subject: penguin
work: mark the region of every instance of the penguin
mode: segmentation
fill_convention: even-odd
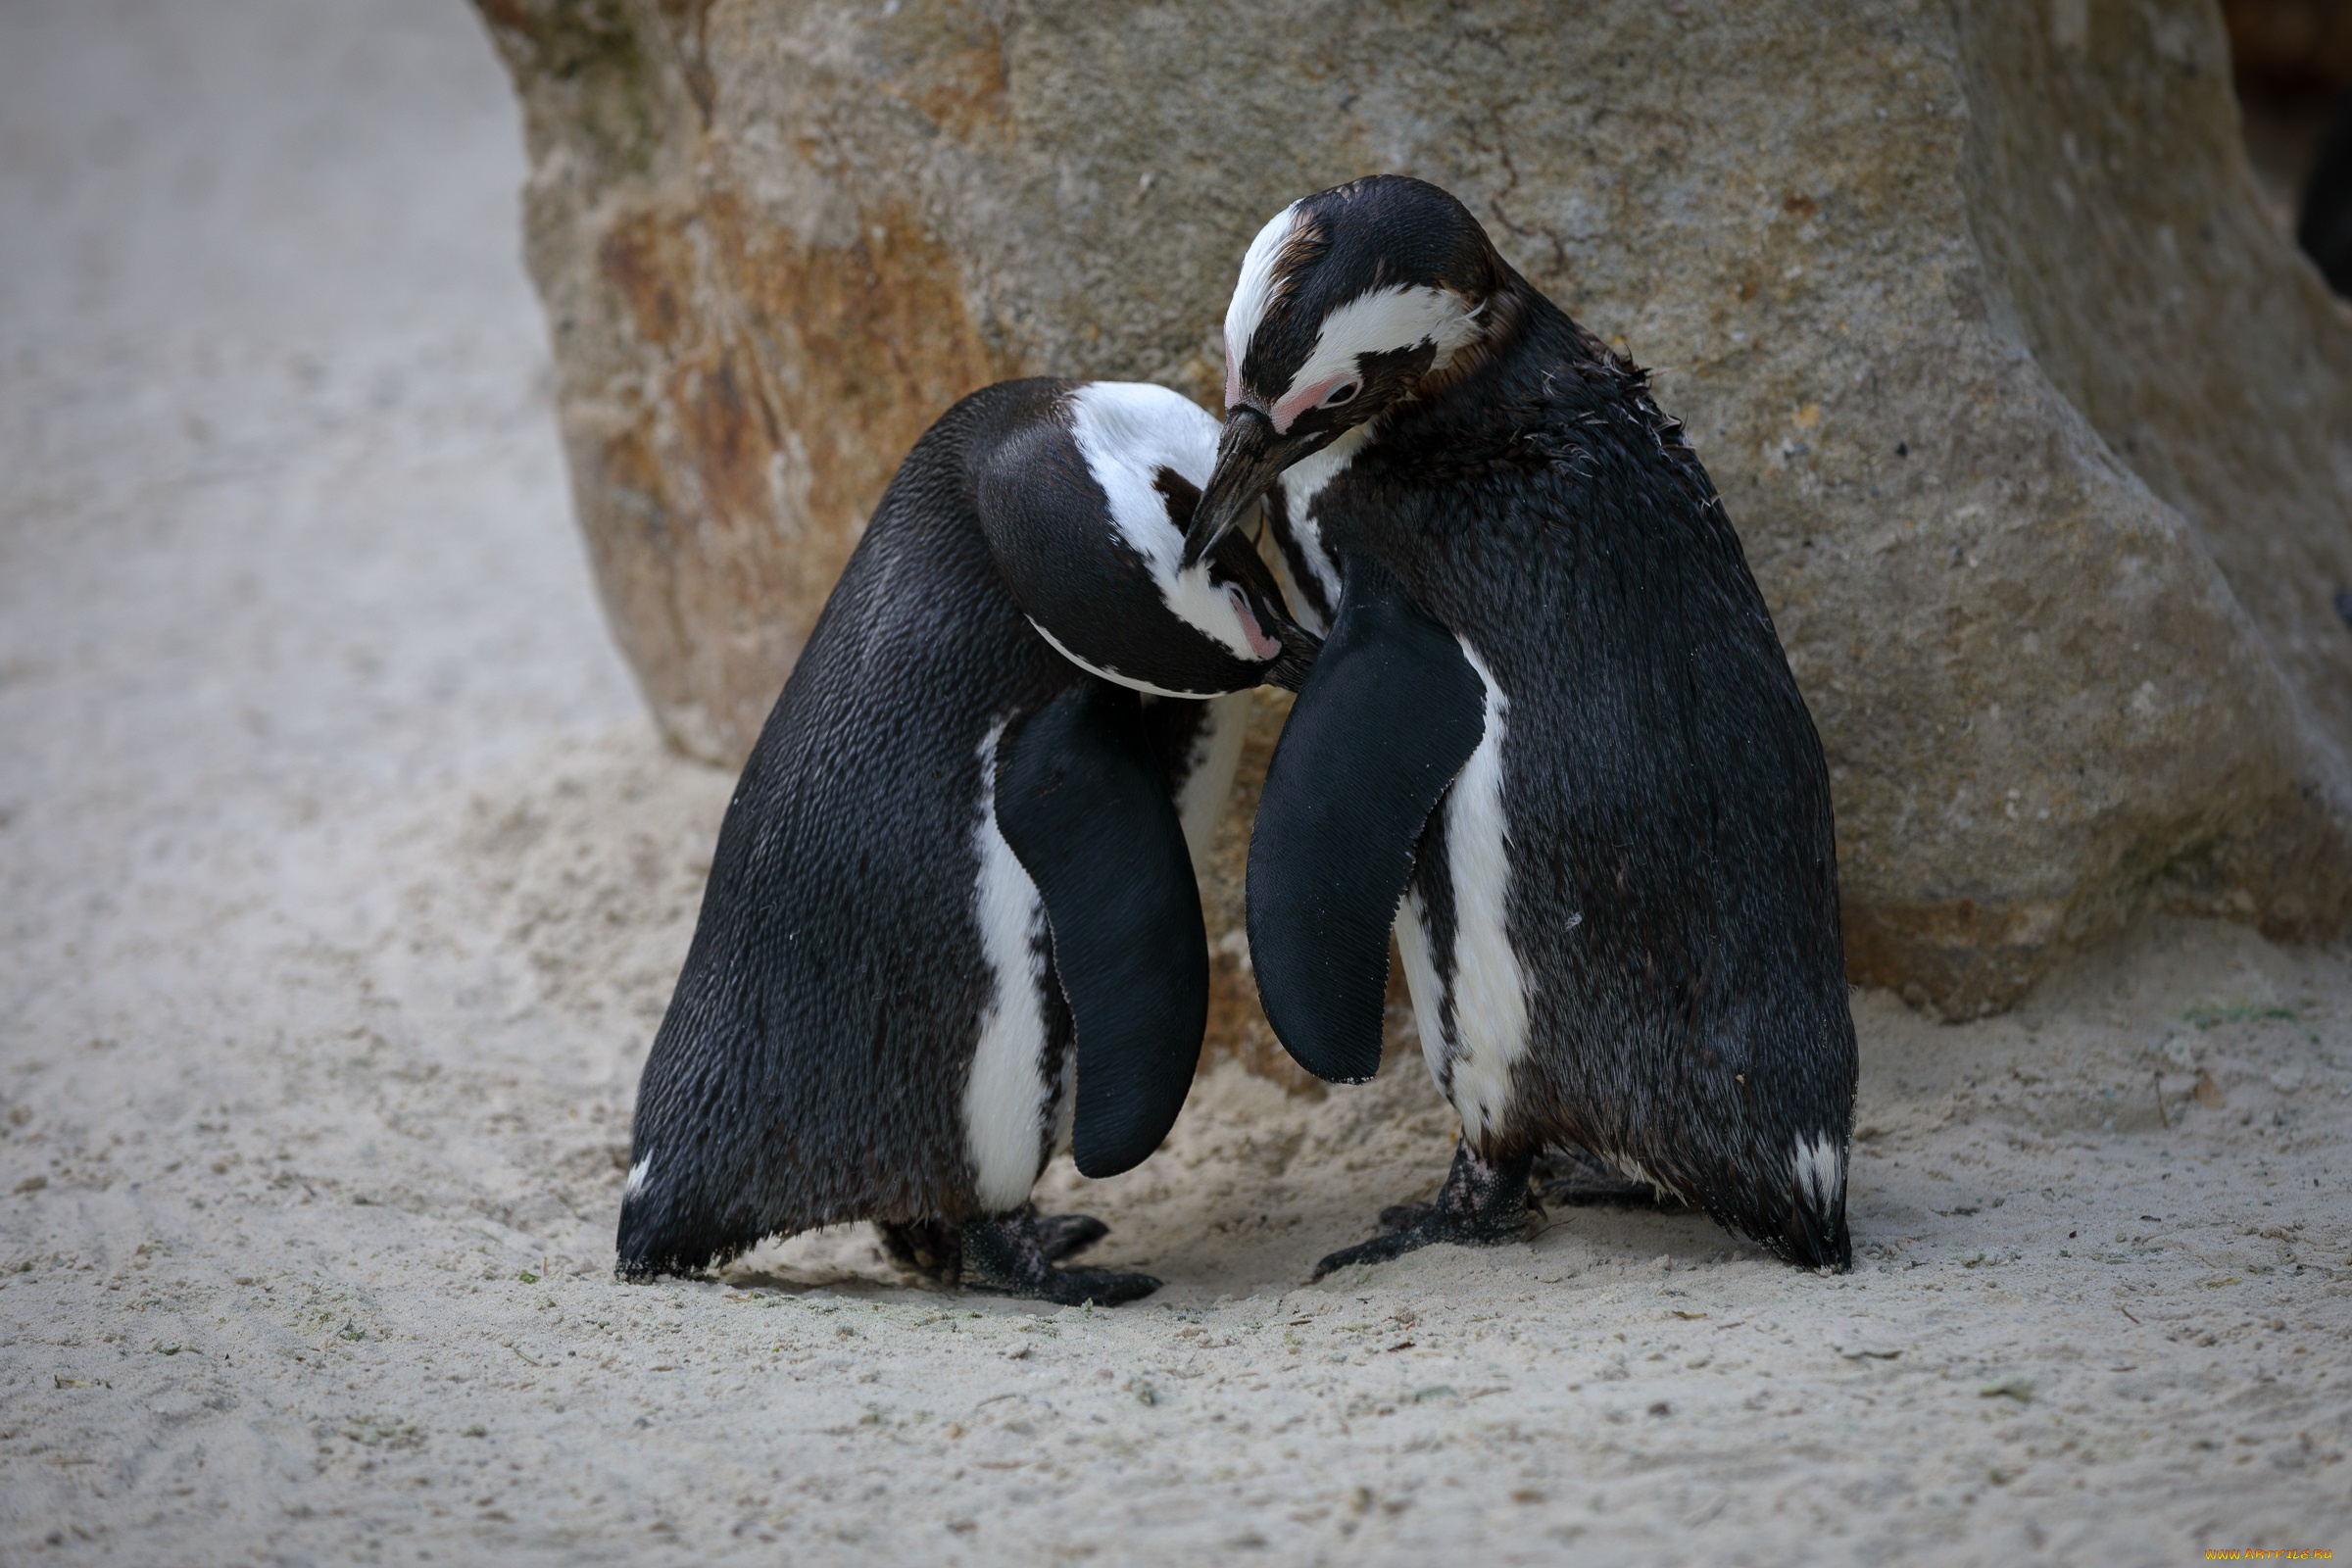
[[[874,1220],[894,1256],[966,1288],[1066,1302],[1125,1302],[1157,1288],[1150,1276],[1055,1266],[1105,1230],[1087,1216],[1039,1216],[1030,1189],[1061,1136],[1090,1177],[1126,1171],[1152,1153],[1175,1120],[1196,1068],[1205,1023],[1207,957],[1194,861],[1228,793],[1240,737],[1232,694],[1268,681],[1297,689],[1318,641],[1292,622],[1272,574],[1239,531],[1179,564],[1219,432],[1214,417],[1169,389],[1137,384],[1032,379],[993,385],[958,402],[917,441],[882,497],[762,729],[724,816],[693,941],[642,1072],[617,1232],[617,1274],[627,1281],[716,1266],[765,1238],[850,1220]]]
[[[1286,1050],[1319,1077],[1359,1083],[1376,1073],[1392,928],[1429,1069],[1462,1121],[1453,1164],[1434,1203],[1389,1210],[1387,1233],[1324,1258],[1315,1274],[1443,1241],[1499,1244],[1528,1234],[1530,1170],[1548,1148],[1586,1155],[1804,1266],[1850,1267],[1845,1200],[1857,1059],[1843,968],[1829,779],[1817,734],[1719,494],[1641,368],[1608,349],[1506,265],[1469,211],[1436,185],[1389,174],[1344,184],[1285,207],[1249,245],[1225,321],[1227,420],[1183,559],[1195,560],[1280,478],[1265,507],[1302,616],[1329,630],[1270,762],[1248,860],[1248,933],[1263,1008]]]

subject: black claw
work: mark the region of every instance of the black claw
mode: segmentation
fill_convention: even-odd
[[[1043,1276],[1011,1285],[987,1284],[967,1279],[967,1287],[977,1292],[1047,1300],[1067,1305],[1094,1304],[1110,1307],[1147,1297],[1160,1289],[1162,1281],[1152,1276],[1104,1270],[1048,1268]]]
[[[1058,1261],[1080,1252],[1102,1239],[1108,1232],[1107,1224],[1093,1216],[1081,1214],[1038,1215],[1035,1222],[1040,1246],[1048,1261]]]
[[[1310,1276],[1314,1281],[1350,1264],[1384,1262],[1437,1242],[1493,1247],[1526,1240],[1532,1221],[1529,1176],[1534,1152],[1508,1152],[1490,1162],[1460,1143],[1446,1183],[1432,1203],[1396,1205],[1382,1212],[1385,1235],[1323,1257]]]
[[[1321,1280],[1331,1273],[1353,1264],[1370,1264],[1388,1261],[1437,1241],[1459,1239],[1423,1234],[1423,1227],[1416,1226],[1397,1230],[1326,1255],[1317,1262],[1310,1275],[1310,1282]]]

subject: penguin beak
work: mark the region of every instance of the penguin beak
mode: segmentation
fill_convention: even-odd
[[[1212,474],[1202,493],[1186,537],[1180,565],[1188,569],[1199,562],[1294,460],[1302,455],[1303,440],[1277,436],[1268,417],[1258,410],[1244,404],[1232,410],[1225,422]]]
[[[1283,652],[1265,670],[1265,683],[1283,690],[1298,694],[1321,649],[1321,639],[1302,627],[1280,617],[1275,617],[1276,633]]]

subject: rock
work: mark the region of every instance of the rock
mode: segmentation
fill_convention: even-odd
[[[1375,170],[1415,172],[1461,194],[1513,262],[1588,325],[1652,366],[1723,490],[1821,729],[1834,772],[1851,973],[1959,1016],[2006,1005],[2054,958],[2152,906],[2238,915],[2285,936],[2340,930],[2352,906],[2352,328],[2312,270],[2264,224],[2239,144],[2224,41],[2210,7],[2189,1],[1788,6],[1605,0],[1564,16],[1537,0],[1454,7],[1219,0],[1169,8],[893,0],[476,0],[521,92],[533,170],[526,196],[527,259],[550,312],[575,494],[612,621],[668,736],[693,754],[730,761],[745,751],[874,500],[906,446],[955,396],[1002,375],[1048,372],[1161,379],[1215,405],[1221,313],[1241,251],[1261,220],[1294,196]],[[1235,927],[1239,828],[1209,889],[1227,1042],[1254,1028]],[[1253,748],[1261,760],[1282,709],[1267,702]]]

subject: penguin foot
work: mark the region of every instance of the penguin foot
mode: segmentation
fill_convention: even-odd
[[[1535,1173],[1540,1200],[1548,1206],[1667,1206],[1674,1202],[1648,1182],[1630,1179],[1584,1149],[1564,1145],[1555,1147],[1537,1162]]]
[[[1045,1257],[1050,1261],[1059,1261],[1080,1252],[1102,1239],[1109,1230],[1105,1223],[1090,1214],[1036,1215],[1035,1224]]]
[[[876,1233],[890,1260],[940,1285],[952,1287],[960,1282],[975,1283],[975,1288],[988,1289],[988,1284],[966,1281],[969,1227],[957,1226],[944,1220],[933,1219],[910,1223],[876,1222]],[[993,1223],[1021,1228],[1045,1263],[1056,1262],[1083,1250],[1107,1235],[1108,1225],[1091,1215],[1038,1215],[1029,1213]]]
[[[1378,1222],[1383,1233],[1392,1233],[1406,1230],[1427,1220],[1435,1208],[1434,1203],[1424,1201],[1392,1205],[1381,1210]]]
[[[956,1284],[962,1264],[960,1228],[939,1218],[907,1223],[876,1221],[875,1230],[887,1256],[897,1265],[920,1275],[938,1285],[951,1287]]]
[[[1078,1250],[1106,1235],[1107,1227],[1088,1215],[1041,1216],[1027,1210],[968,1224],[962,1230],[962,1284],[970,1290],[1075,1305],[1089,1300],[1105,1307],[1140,1298],[1156,1291],[1162,1282],[1149,1275],[1095,1269],[1056,1269],[1052,1260]]]
[[[1483,1246],[1504,1245],[1528,1239],[1535,1203],[1528,1184],[1535,1151],[1511,1152],[1491,1162],[1460,1142],[1446,1181],[1433,1202],[1396,1205],[1382,1212],[1383,1235],[1325,1256],[1317,1263],[1310,1278],[1315,1281],[1350,1264],[1383,1262],[1435,1243]]]

